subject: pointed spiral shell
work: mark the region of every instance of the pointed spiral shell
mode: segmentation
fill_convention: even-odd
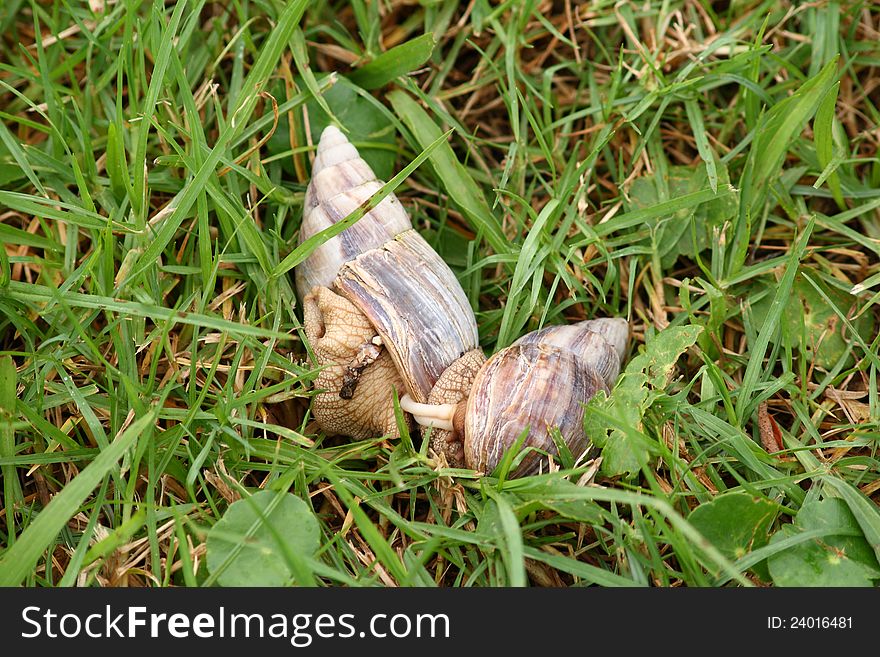
[[[453,361],[478,345],[476,319],[465,294],[451,269],[412,226],[408,214],[394,194],[390,194],[350,227],[321,245],[296,270],[297,289],[301,299],[317,286],[330,288],[349,300],[368,318],[394,362],[407,389],[398,393],[407,393],[420,402],[425,402],[436,380]],[[314,162],[312,178],[306,192],[303,221],[299,237],[300,243],[345,218],[378,191],[383,184],[340,130],[330,125],[322,133]]]
[[[342,220],[370,198],[383,184],[341,131],[334,126],[329,126],[322,132],[313,166],[312,177],[306,192],[302,225],[299,234],[299,244],[325,229]],[[322,244],[296,269],[297,291],[302,299],[314,286],[331,287],[342,265],[371,249],[380,247],[401,232],[412,228],[409,216],[394,194],[389,194],[385,199],[352,226]]]

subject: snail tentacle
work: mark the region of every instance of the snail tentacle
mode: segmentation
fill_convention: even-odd
[[[456,409],[456,404],[435,404],[421,403],[414,401],[410,395],[406,394],[400,400],[400,405],[401,409],[412,415],[414,420],[421,426],[432,427],[449,431],[453,430],[453,420]]]

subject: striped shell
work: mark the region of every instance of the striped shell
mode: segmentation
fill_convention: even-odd
[[[370,198],[383,184],[341,131],[333,126],[328,126],[322,133],[313,165],[312,177],[306,192],[302,225],[299,234],[299,244],[342,220]],[[412,228],[408,214],[394,194],[389,194],[383,201],[349,228],[323,243],[296,270],[296,286],[301,299],[315,286],[331,287],[342,265],[370,249],[377,248],[401,232]]]
[[[427,402],[431,390],[439,377],[453,362],[478,344],[477,326],[472,310],[460,285],[446,263],[415,230],[409,230],[388,241],[380,248],[372,249],[343,266],[335,283],[337,290],[362,310],[376,329],[402,375],[412,398],[419,402]]]
[[[600,318],[571,325],[550,326],[528,334],[513,343],[517,345],[545,343],[553,345],[574,353],[581,354],[583,358],[589,359],[591,366],[595,368],[609,388],[613,386],[619,374],[621,364],[625,354],[628,332],[626,321],[620,318]]]
[[[408,215],[396,196],[391,194],[353,225],[318,248],[296,270],[297,289],[301,299],[315,286],[329,287],[355,304],[372,323],[403,378],[410,395],[419,402],[425,402],[437,378],[455,360],[478,345],[476,320],[464,291],[450,268],[412,226]],[[371,197],[383,184],[340,130],[330,125],[322,133],[313,167],[312,179],[307,190],[300,242],[343,219]]]
[[[600,390],[607,391],[618,375],[628,335],[628,325],[624,319],[602,319],[582,322],[575,325],[551,327],[529,334],[491,357],[477,374],[467,403],[464,432],[464,458],[468,467],[488,473],[493,471],[505,453],[524,432],[529,431],[522,447],[526,454],[511,476],[524,476],[548,469],[546,454],[559,455],[550,430],[556,428],[576,459],[588,448],[589,440],[584,431],[584,405]]]

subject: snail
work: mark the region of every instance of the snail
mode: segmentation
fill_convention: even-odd
[[[626,320],[619,318],[600,318],[569,325],[548,327],[528,334],[486,360],[469,353],[451,365],[438,381],[427,405],[405,395],[401,400],[401,408],[411,414],[419,425],[432,427],[434,448],[444,452],[451,465],[491,473],[500,462],[505,451],[527,432],[522,448],[527,450],[511,478],[537,473],[546,459],[543,452],[554,456],[559,454],[552,434],[555,428],[576,458],[590,443],[583,426],[585,404],[600,390],[607,392],[617,379],[626,349],[629,330]]]
[[[408,214],[394,194],[390,194],[354,224],[317,247],[296,270],[296,288],[303,302],[304,330],[320,370],[314,386],[320,391],[313,397],[312,415],[325,433],[364,438],[398,434],[393,402],[394,392],[425,404],[440,375],[455,361],[478,346],[477,322],[466,296],[452,270],[413,227]],[[344,134],[335,126],[327,126],[320,138],[305,199],[299,243],[345,218],[371,198],[383,185]]]
[[[419,425],[431,427],[431,447],[455,467],[465,466],[488,473],[496,467],[505,451],[528,429],[524,448],[530,447],[511,476],[520,476],[539,471],[545,454],[557,454],[552,432],[558,430],[573,454],[580,455],[589,443],[583,428],[584,405],[598,390],[608,390],[618,376],[628,337],[628,325],[624,319],[593,319],[572,325],[548,327],[529,334],[487,359],[479,347],[475,316],[457,279],[448,266],[412,226],[408,214],[392,193],[354,224],[318,247],[296,269],[296,287],[303,304],[305,334],[320,368],[311,413],[324,432],[362,438],[398,435],[393,399],[397,391],[401,409]],[[321,135],[304,204],[300,243],[348,216],[383,186],[340,129],[329,125]]]

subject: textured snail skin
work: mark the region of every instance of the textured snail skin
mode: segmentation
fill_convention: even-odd
[[[430,445],[435,453],[444,455],[448,465],[455,467],[463,467],[465,463],[462,440],[458,436],[463,435],[463,426],[465,403],[472,388],[474,380],[487,359],[482,350],[477,349],[467,353],[450,366],[437,381],[428,398],[428,405],[452,405],[457,407],[458,414],[452,418],[453,429],[432,428],[430,435]]]
[[[405,210],[395,195],[391,194],[346,230],[322,244],[296,270],[296,287],[303,301],[305,329],[317,364],[323,367],[314,385],[319,390],[312,402],[312,414],[325,433],[365,437],[398,434],[393,411],[394,392],[425,402],[438,378],[457,359],[477,346],[478,338],[475,318],[463,290],[449,267],[412,226]],[[299,243],[343,219],[369,199],[383,185],[341,131],[331,125],[321,135],[305,200]]]
[[[393,406],[390,402],[395,389],[403,390],[403,382],[390,355],[385,351],[361,373],[355,393],[350,400],[340,397],[340,390],[347,366],[362,345],[369,343],[375,335],[375,329],[355,305],[327,288],[316,287],[313,294],[306,295],[304,302],[305,333],[319,363],[323,365],[314,384],[318,392],[312,400],[313,413],[326,434],[346,434],[358,440],[397,433],[397,427]]]

